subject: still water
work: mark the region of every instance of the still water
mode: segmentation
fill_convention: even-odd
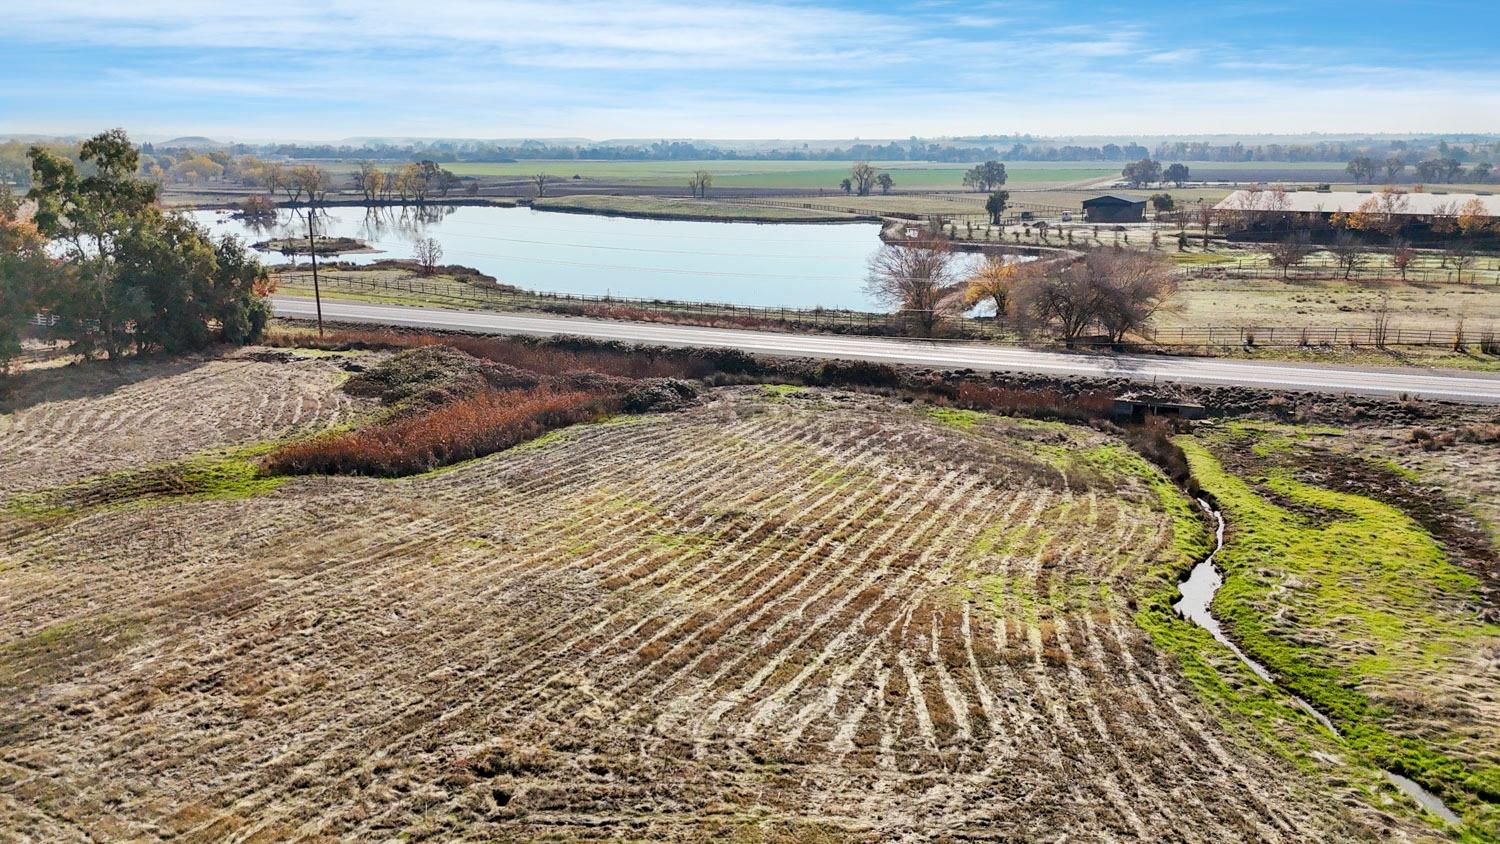
[[[755,224],[642,220],[540,211],[521,208],[431,206],[369,209],[345,206],[319,210],[318,234],[357,238],[379,251],[341,255],[338,259],[362,264],[384,259],[411,259],[416,241],[431,236],[443,244],[443,262],[470,266],[516,287],[553,292],[716,302],[763,306],[880,309],[863,292],[869,258],[880,246],[876,224]],[[273,225],[251,225],[222,211],[198,211],[189,215],[216,233],[233,233],[250,243],[273,238],[306,236],[306,222],[299,212],[283,209]],[[292,260],[277,253],[261,253],[267,264]]]

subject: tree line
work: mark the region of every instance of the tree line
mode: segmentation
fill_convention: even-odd
[[[157,201],[157,184],[138,176],[139,154],[123,130],[113,130],[84,141],[78,152],[83,168],[46,146],[33,146],[29,152],[31,179],[29,219],[9,190],[0,190],[0,332],[0,365],[7,365],[17,352],[30,317],[43,312],[56,322],[51,331],[84,356],[102,354],[112,359],[133,351],[186,352],[217,342],[244,343],[258,339],[271,314],[264,298],[272,289],[266,270],[244,245],[232,236],[216,239],[184,216],[163,212]]]
[[[1494,175],[1494,167],[1489,161],[1479,161],[1466,169],[1463,162],[1454,157],[1427,158],[1413,162],[1399,156],[1390,156],[1380,160],[1367,156],[1357,156],[1346,164],[1346,172],[1358,182],[1373,183],[1380,180],[1393,182],[1410,167],[1420,182],[1453,183],[1466,180],[1481,183],[1490,181]]]

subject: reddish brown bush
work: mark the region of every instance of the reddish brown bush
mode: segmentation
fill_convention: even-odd
[[[967,408],[1032,417],[1079,421],[1108,418],[1112,409],[1112,398],[1104,393],[1082,393],[1070,396],[1054,389],[1031,389],[977,384],[965,382],[959,385],[957,392],[957,403]]]
[[[273,474],[347,474],[385,476],[410,475],[500,451],[560,427],[595,420],[613,411],[618,403],[617,395],[585,391],[556,392],[545,389],[488,391],[447,403],[430,410],[346,433],[330,435],[285,446],[268,456],[267,469]]]

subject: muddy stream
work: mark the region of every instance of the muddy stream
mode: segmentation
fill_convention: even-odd
[[[1215,558],[1224,545],[1226,523],[1221,512],[1202,499],[1197,502],[1215,522],[1215,545],[1213,551],[1191,570],[1187,578],[1180,582],[1179,588],[1182,598],[1172,605],[1179,615],[1199,625],[1230,650],[1261,679],[1280,688],[1269,670],[1242,651],[1226,634],[1210,609],[1212,600],[1223,583],[1222,575],[1215,563]],[[1461,820],[1440,798],[1409,778],[1391,771],[1384,771],[1391,783],[1411,797],[1425,809],[1450,824],[1459,825]],[[1287,692],[1295,705],[1307,712],[1335,736],[1340,735],[1332,721],[1303,698]]]

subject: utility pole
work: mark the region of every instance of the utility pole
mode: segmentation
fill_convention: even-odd
[[[309,204],[307,211],[308,238],[314,287],[318,329],[320,339],[324,336],[324,331],[317,263],[313,218],[314,208]]]

